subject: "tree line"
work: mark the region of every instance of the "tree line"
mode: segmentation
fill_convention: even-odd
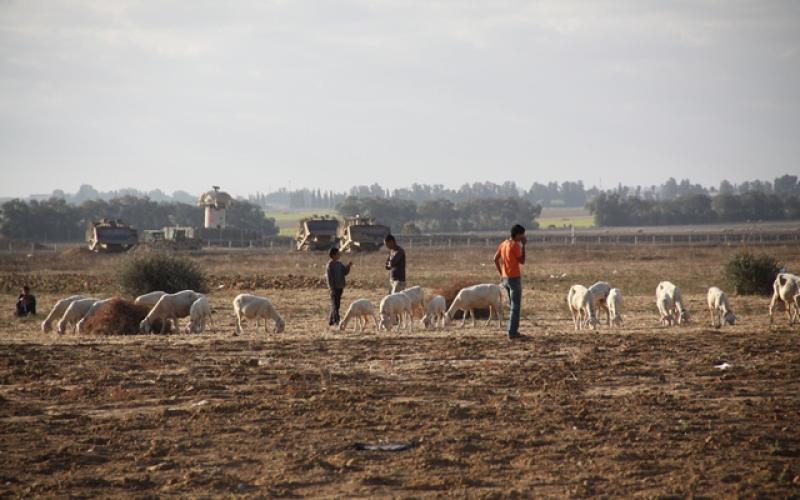
[[[93,199],[77,205],[67,203],[64,199],[53,198],[41,201],[37,200],[26,201],[14,199],[0,205],[0,234],[12,238],[40,241],[70,241],[83,240],[89,223],[103,218],[120,219],[138,229],[160,229],[166,226],[181,226],[202,227],[204,215],[202,208],[187,203],[173,202],[157,202],[145,197],[125,196],[109,200]],[[266,217],[262,208],[246,201],[236,201],[228,211],[227,218],[229,226],[250,231],[255,231],[268,236],[278,234],[278,228],[274,219]]]

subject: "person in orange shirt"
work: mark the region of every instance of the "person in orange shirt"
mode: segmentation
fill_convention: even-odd
[[[526,255],[525,246],[527,242],[525,235],[525,228],[517,223],[511,229],[509,238],[500,244],[494,257],[494,263],[502,278],[502,284],[506,289],[509,297],[510,309],[510,317],[508,331],[508,339],[514,339],[520,338],[519,328],[522,294],[521,273],[520,264],[524,264]]]

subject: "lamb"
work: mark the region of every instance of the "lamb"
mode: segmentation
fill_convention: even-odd
[[[680,288],[668,281],[661,281],[656,290],[656,296],[658,300],[659,290],[665,290],[671,298],[673,306],[670,310],[673,314],[673,321],[680,325],[681,324],[685,324],[689,322],[689,312],[685,307],[682,300]]]
[[[242,319],[256,319],[256,331],[258,328],[260,319],[264,318],[264,331],[268,334],[267,325],[267,320],[275,320],[275,333],[282,333],[285,328],[285,322],[277,312],[273,304],[268,298],[247,294],[239,294],[233,301],[233,306],[237,321],[234,336],[243,332],[242,323]]]
[[[214,324],[211,312],[211,308],[207,296],[202,296],[191,304],[190,311],[190,320],[185,329],[186,334],[195,333],[201,333],[204,331],[206,324],[206,319],[208,319],[212,325],[214,333],[216,333],[216,328]]]
[[[576,330],[582,330],[586,325],[591,325],[593,330],[596,330],[598,322],[596,316],[595,301],[590,290],[581,285],[577,284],[571,287],[567,296],[567,303],[571,312]]]
[[[800,312],[797,311],[800,309],[800,277],[787,273],[779,273],[775,279],[773,285],[773,295],[771,299],[769,311],[770,323],[772,325],[774,311],[777,307],[777,302],[783,302],[785,306],[787,317],[790,324],[793,324],[796,318],[800,317]],[[794,314],[790,313],[794,302]]]
[[[400,292],[407,296],[411,301],[412,317],[415,309],[419,309],[424,316],[425,311],[424,294],[423,289],[419,286],[413,286],[405,289]]]
[[[160,291],[154,291],[149,293],[138,296],[134,301],[134,304],[139,305],[143,305],[151,309],[153,308],[162,296],[166,295],[166,292]]]
[[[707,298],[708,307],[711,315],[711,324],[715,327],[721,327],[723,323],[723,319],[726,324],[731,325],[735,325],[736,317],[731,310],[726,293],[716,286],[713,286],[708,289]]]
[[[409,329],[413,330],[412,312],[412,306],[411,299],[405,294],[398,292],[385,296],[380,303],[379,310],[381,318],[379,324],[379,329],[389,330],[396,325],[398,329],[402,329],[404,323]]]
[[[623,302],[623,297],[620,289],[616,288],[612,288],[609,292],[606,301],[611,317],[610,322],[613,326],[618,327],[622,325],[621,309]]]
[[[461,327],[465,326],[466,318],[468,314],[472,314],[472,325],[475,326],[475,321],[474,309],[489,308],[489,318],[486,324],[488,326],[492,318],[492,311],[494,311],[501,328],[503,324],[502,311],[502,298],[503,292],[500,286],[495,284],[480,284],[461,289],[456,296],[446,314],[445,323],[452,321],[455,312],[460,310],[464,312]]]
[[[673,325],[675,321],[674,312],[675,305],[671,293],[667,289],[657,288],[656,293],[656,304],[659,312],[660,320],[660,324],[664,326],[669,326]]]
[[[202,294],[191,290],[184,290],[173,294],[167,294],[163,295],[140,323],[140,331],[144,333],[150,333],[152,329],[152,324],[159,318],[162,322],[161,334],[166,333],[167,324],[166,320],[171,319],[175,328],[175,331],[179,331],[178,319],[189,316],[192,303],[203,296]]]
[[[61,318],[71,303],[77,300],[83,299],[84,297],[80,295],[73,295],[57,301],[41,325],[42,332],[46,333],[52,330],[52,322],[59,318]]]
[[[101,307],[113,299],[109,298],[110,299],[105,299],[96,301],[89,309],[83,317],[79,320],[75,326],[75,330],[77,334],[81,333],[86,321],[97,313]]]
[[[373,304],[367,299],[358,299],[351,303],[343,319],[340,323],[339,328],[343,332],[345,330],[348,323],[351,319],[355,319],[355,331],[363,331],[370,319],[374,321],[376,329],[379,329],[379,321],[377,316],[375,313]]]
[[[427,304],[426,314],[422,317],[421,322],[424,328],[428,329],[432,327],[437,328],[445,328],[445,317],[447,313],[446,300],[442,295],[434,295]]]
[[[607,320],[606,324],[610,326],[611,322],[611,313],[607,303],[607,299],[611,289],[609,283],[603,281],[599,281],[590,286],[589,289],[593,297],[595,310],[599,312],[601,310],[605,311]]]
[[[74,331],[78,323],[86,314],[98,299],[90,298],[85,298],[76,300],[70,303],[57,325],[57,330],[59,334],[64,334],[67,327],[71,325]]]

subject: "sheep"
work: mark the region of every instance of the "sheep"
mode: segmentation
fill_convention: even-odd
[[[57,325],[57,330],[59,334],[64,334],[67,327],[71,325],[74,331],[78,322],[82,319],[98,299],[90,298],[85,298],[76,300],[70,303]]]
[[[41,329],[44,334],[52,330],[52,322],[61,318],[66,310],[72,302],[85,298],[83,295],[73,295],[57,301],[41,325]]]
[[[234,335],[238,335],[243,332],[242,323],[242,319],[256,319],[256,331],[258,328],[260,319],[264,318],[264,331],[268,334],[267,325],[267,320],[275,320],[275,333],[282,333],[285,328],[285,322],[277,312],[272,302],[268,298],[247,294],[239,294],[233,301],[233,307],[237,322]]]
[[[166,295],[166,292],[160,291],[154,291],[149,293],[141,295],[135,298],[134,304],[139,305],[143,305],[151,309],[155,306],[158,301],[162,296]]]
[[[620,289],[616,288],[612,288],[609,292],[606,301],[611,317],[610,322],[613,326],[618,327],[622,325],[621,309],[623,302],[623,297]]]
[[[165,333],[167,327],[166,320],[171,319],[176,332],[179,331],[179,318],[190,316],[190,309],[193,302],[204,295],[192,290],[184,290],[173,294],[167,294],[163,295],[140,323],[140,331],[143,333],[150,333],[152,329],[152,324],[158,319],[162,321],[162,325],[161,334]]]
[[[591,325],[593,330],[596,330],[598,322],[596,316],[595,301],[590,290],[581,285],[577,284],[570,287],[567,297],[567,302],[574,322],[575,330],[582,330],[586,325]]]
[[[489,318],[486,324],[488,326],[492,318],[492,310],[494,312],[502,329],[503,323],[503,317],[502,300],[503,292],[501,286],[494,284],[481,284],[461,289],[456,296],[446,314],[445,320],[445,324],[451,322],[456,311],[460,310],[464,312],[461,327],[465,326],[466,319],[468,314],[472,314],[472,326],[475,327],[475,318],[474,309],[489,308]]]
[[[589,289],[592,295],[594,302],[594,306],[597,313],[601,310],[605,311],[607,320],[606,323],[609,327],[611,323],[611,313],[607,304],[607,300],[611,287],[608,282],[600,281],[590,286]]]
[[[415,309],[419,309],[421,311],[421,315],[425,315],[424,290],[419,286],[412,286],[414,287],[407,288],[399,292],[404,294],[409,298],[411,302],[412,317],[413,319],[413,313]]]
[[[445,328],[445,317],[447,313],[446,300],[442,295],[434,295],[428,303],[425,315],[421,318],[421,323],[424,328],[428,329],[432,327],[437,328]]]
[[[396,325],[398,330],[402,329],[405,322],[406,327],[413,330],[412,309],[411,299],[405,294],[398,292],[385,296],[381,301],[379,307],[380,318],[379,329],[389,330]]]
[[[670,291],[661,288],[657,288],[656,293],[656,304],[659,312],[660,320],[660,324],[664,326],[670,326],[675,322],[674,311],[675,305]]]
[[[723,319],[726,324],[731,325],[735,324],[736,318],[730,307],[727,296],[720,288],[713,286],[709,288],[707,295],[707,302],[711,317],[711,324],[715,327],[721,327],[723,324]]]
[[[778,274],[773,283],[773,295],[771,299],[769,311],[770,323],[772,325],[774,311],[777,307],[778,302],[783,302],[785,306],[787,317],[790,324],[793,324],[796,318],[800,317],[798,310],[800,307],[800,277],[787,273]],[[790,313],[794,302],[794,314]]]
[[[342,331],[346,330],[347,324],[351,319],[355,319],[355,331],[363,331],[369,321],[370,317],[374,322],[377,330],[379,327],[379,321],[374,309],[373,304],[367,299],[358,299],[351,303],[343,319],[340,323],[339,328]]]
[[[201,296],[190,305],[190,320],[185,329],[185,333],[201,333],[204,331],[206,324],[206,318],[210,321],[214,333],[216,333],[216,327],[214,324],[211,312],[211,308],[207,296]]]
[[[97,313],[102,306],[109,302],[111,298],[105,299],[96,301],[89,309],[83,317],[79,320],[75,326],[75,330],[77,334],[81,333],[86,321]]]
[[[665,290],[671,298],[673,307],[669,310],[673,312],[673,321],[680,325],[681,324],[685,324],[689,322],[689,313],[683,303],[680,288],[668,281],[661,281],[657,287],[656,291],[656,295],[658,299],[659,290]]]

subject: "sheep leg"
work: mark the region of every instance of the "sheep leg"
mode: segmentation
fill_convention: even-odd
[[[774,293],[771,299],[769,308],[769,312],[770,324],[774,323],[773,322],[773,317],[774,311],[777,305],[776,303],[778,298],[779,298],[777,293]]]
[[[476,326],[476,318],[475,314],[474,309],[470,309],[470,312],[472,320],[472,327],[475,328]]]
[[[380,327],[379,326],[379,321],[377,316],[373,311],[372,316],[375,324],[376,330],[377,331],[379,331]]]
[[[236,316],[236,323],[234,331],[234,335],[238,335],[242,333],[243,331],[241,314],[237,311]]]
[[[607,320],[607,326],[610,326],[611,315],[610,310],[608,306],[605,302],[606,301],[601,301],[599,304],[599,308],[605,311]]]

